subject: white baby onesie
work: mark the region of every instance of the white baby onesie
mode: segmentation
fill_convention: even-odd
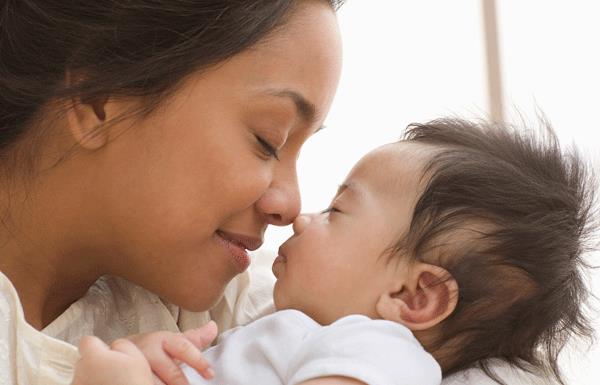
[[[184,366],[184,371],[192,385],[208,384],[221,385],[259,384],[264,385],[294,385],[310,379],[327,376],[344,376],[356,379],[371,385],[439,385],[441,381],[441,368],[431,355],[425,351],[409,329],[399,324],[383,320],[374,320],[362,315],[353,315],[342,318],[328,326],[322,326],[300,311],[292,310],[283,310],[257,320],[247,325],[230,330],[221,336],[217,345],[206,350],[204,354],[213,367],[216,375],[212,381],[206,381],[190,367]]]

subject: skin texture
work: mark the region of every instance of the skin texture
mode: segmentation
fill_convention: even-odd
[[[115,341],[110,347],[105,344],[98,338],[91,336],[86,336],[82,340],[79,346],[81,358],[78,362],[73,378],[72,385],[102,385],[106,384],[121,385],[154,385],[153,375],[149,365],[142,353],[133,343],[127,340],[123,339]]]
[[[109,98],[92,105],[76,100],[69,101],[71,109],[64,119],[54,122],[42,147],[39,167],[44,171],[25,183],[11,183],[11,193],[2,194],[0,207],[9,209],[10,229],[0,229],[0,268],[15,285],[24,307],[26,318],[36,329],[44,327],[84,294],[97,278],[105,273],[120,276],[146,288],[175,304],[194,311],[207,310],[219,299],[227,283],[239,272],[229,252],[214,238],[217,230],[240,234],[261,240],[268,224],[287,225],[298,215],[300,204],[296,173],[296,163],[301,146],[321,126],[332,101],[339,78],[341,63],[341,46],[335,14],[325,1],[306,1],[294,12],[289,21],[261,43],[201,74],[193,74],[159,110],[142,121],[125,120],[112,126],[102,126],[92,139],[89,134],[102,120],[98,110],[104,113],[107,121],[125,111],[138,101]],[[289,90],[301,95],[314,107],[315,115],[309,121],[300,115]],[[53,166],[74,144],[79,150],[57,166]],[[262,140],[278,150],[278,161],[265,148]]]

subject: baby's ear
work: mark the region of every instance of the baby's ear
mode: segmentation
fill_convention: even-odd
[[[375,308],[381,318],[400,323],[414,331],[428,329],[438,324],[448,317],[456,308],[458,297],[458,285],[456,281],[448,271],[441,267],[423,263],[419,263],[412,268],[409,277],[398,291],[382,293]]]

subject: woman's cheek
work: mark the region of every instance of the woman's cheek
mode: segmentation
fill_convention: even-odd
[[[256,167],[252,170],[250,170],[246,173],[237,189],[239,193],[244,195],[247,205],[251,205],[260,200],[269,199],[268,191],[272,186],[274,177],[272,167],[263,164],[262,167]]]

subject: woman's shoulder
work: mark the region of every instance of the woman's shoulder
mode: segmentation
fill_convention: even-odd
[[[75,347],[64,342],[50,337],[35,329],[26,322],[21,304],[16,291],[9,279],[0,272],[0,384],[20,384],[41,383],[51,385],[69,384],[72,376],[74,364],[79,357]]]
[[[21,310],[18,305],[18,299],[15,291],[7,277],[0,273],[0,383],[15,384],[17,376],[16,370],[17,366],[16,361],[16,352],[18,321]]]

